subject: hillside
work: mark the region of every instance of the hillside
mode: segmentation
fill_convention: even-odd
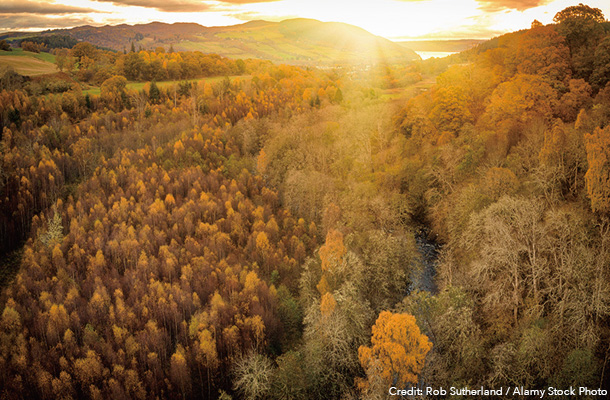
[[[57,73],[23,78],[3,66],[0,74],[0,399],[322,400],[412,398],[518,399],[535,393],[557,398],[578,386],[580,399],[608,399],[610,350],[610,40],[602,11],[580,4],[557,13],[554,24],[508,33],[459,54],[416,62],[329,68],[306,68],[256,59],[231,59],[214,54],[152,50],[119,52],[99,49],[86,41],[56,52]],[[380,43],[349,26],[298,19],[286,25],[259,21],[232,28],[205,28],[210,35],[263,41],[268,34],[293,43],[320,43],[335,36],[335,49],[373,48]],[[199,30],[196,24],[169,28]]]
[[[157,22],[141,25],[124,25],[96,27],[85,26],[64,30],[45,32],[44,35],[61,33],[70,35],[80,41],[88,41],[98,46],[118,50],[129,49],[132,43],[137,47],[152,49],[161,46],[168,48],[171,44],[175,50],[192,51],[201,51],[205,53],[213,53],[232,58],[257,58],[294,64],[372,62],[379,60],[399,61],[414,60],[419,58],[413,51],[381,37],[374,35],[363,29],[343,23],[325,22],[309,19],[292,19],[279,22],[253,21],[240,25],[221,27],[206,27],[192,23],[181,23],[169,24]]]
[[[0,51],[0,66],[6,65],[13,68],[22,75],[30,76],[53,73],[57,71],[54,61],[54,56],[47,53],[41,53],[39,54],[20,50],[22,49],[15,49],[12,51]]]

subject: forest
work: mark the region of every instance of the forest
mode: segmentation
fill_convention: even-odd
[[[252,59],[234,60],[212,54],[138,49],[116,52],[61,38],[22,42],[27,49],[54,52],[58,73],[27,78],[9,68],[0,69],[0,398],[14,399],[384,399],[390,387],[586,387],[610,390],[610,24],[600,10],[582,4],[559,11],[549,26],[534,21],[530,29],[505,34],[448,58],[358,68],[304,68]],[[436,245],[433,290],[420,283],[429,263],[421,248],[422,240]]]

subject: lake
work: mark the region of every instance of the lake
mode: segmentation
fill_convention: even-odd
[[[447,52],[427,51],[415,51],[421,58],[425,60],[426,59],[435,57],[437,58],[441,58],[454,54],[458,53],[456,52]]]

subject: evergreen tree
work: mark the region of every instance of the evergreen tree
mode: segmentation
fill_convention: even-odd
[[[160,92],[158,87],[155,81],[152,81],[150,86],[149,93],[149,99],[152,104],[156,104],[159,102],[160,96]]]

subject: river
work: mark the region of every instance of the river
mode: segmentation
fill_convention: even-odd
[[[435,282],[436,268],[441,245],[433,239],[433,235],[427,227],[419,227],[415,234],[416,248],[421,258],[421,269],[416,269],[413,273],[411,279],[411,283],[408,289],[409,293],[415,290],[428,291],[433,295],[438,293],[438,288]]]

